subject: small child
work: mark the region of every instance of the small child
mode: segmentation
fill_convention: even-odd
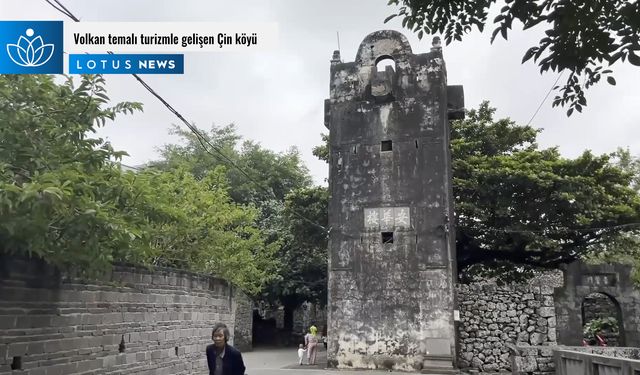
[[[300,365],[304,364],[303,363],[303,359],[306,352],[306,351],[303,344],[299,344],[298,352],[299,364]]]

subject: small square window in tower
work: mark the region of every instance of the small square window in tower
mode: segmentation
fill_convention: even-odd
[[[394,233],[392,232],[381,232],[382,245],[383,244],[393,244],[394,238]]]
[[[392,151],[392,142],[391,140],[387,140],[385,141],[381,141],[381,151],[384,152]]]

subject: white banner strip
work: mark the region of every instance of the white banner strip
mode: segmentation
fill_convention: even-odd
[[[163,53],[202,52],[251,51],[273,49],[277,46],[278,30],[278,23],[226,23],[192,22],[80,22],[76,23],[64,22],[64,50],[69,53],[103,53],[107,51],[133,53]]]

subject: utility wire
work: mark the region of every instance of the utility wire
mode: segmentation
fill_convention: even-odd
[[[80,20],[73,15],[64,5],[57,0],[52,0],[57,4],[53,4],[50,0],[45,0],[45,1],[57,10],[72,19],[76,22],[80,22]]]
[[[243,169],[227,156],[207,139],[191,124],[170,104],[141,78],[136,74],[131,74],[144,88],[154,96],[171,112],[186,125],[195,136],[205,152],[217,158],[221,159],[239,171],[251,182],[262,191],[272,196],[281,203],[273,191],[265,188],[264,186],[253,178]],[[579,229],[561,228],[554,230],[514,230],[494,228],[488,228],[484,230],[490,231],[509,233],[545,233],[578,232],[617,229],[629,227],[640,226],[640,223],[631,223],[607,227],[581,228]],[[76,22],[81,21],[58,0],[44,0],[50,5]],[[527,126],[531,123],[550,94],[562,76],[564,72],[561,72],[543,99],[527,124]],[[327,228],[292,209],[293,214],[307,222],[321,229],[328,234],[332,228]],[[356,238],[345,233],[341,233],[345,236]],[[213,154],[209,149],[213,149],[217,155]],[[55,2],[57,6],[52,3],[51,1]],[[113,54],[113,52],[108,53]]]
[[[528,121],[526,126],[529,126],[538,113],[541,108],[550,94],[556,86],[557,83],[563,75],[564,71],[562,71],[558,76],[553,84],[545,96],[542,100],[532,116],[529,121]]]
[[[266,188],[259,182],[253,178],[242,168],[208,140],[191,124],[170,104],[141,78],[136,74],[131,74],[146,90],[154,96],[187,127],[196,137],[205,152],[219,159],[221,159],[226,163],[239,171],[251,182],[262,191],[275,198],[278,202],[282,203],[272,190]],[[57,4],[57,6],[49,0],[44,0],[50,5],[57,10],[77,22],[81,21],[58,0],[51,0]],[[290,210],[294,215],[315,226],[321,229],[327,234],[330,230],[294,210]],[[217,154],[213,154],[210,149],[214,150]],[[109,55],[114,52],[108,51]]]
[[[527,233],[531,234],[544,233],[565,233],[572,232],[576,233],[585,232],[590,232],[602,230],[608,230],[637,227],[640,227],[640,221],[635,223],[630,223],[605,227],[599,227],[577,228],[562,228],[542,230],[514,230],[506,229],[490,228],[482,229],[482,231],[487,231],[509,233]]]

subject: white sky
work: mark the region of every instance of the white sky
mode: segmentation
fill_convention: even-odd
[[[385,25],[384,18],[394,12],[385,0],[280,0],[226,1],[112,0],[108,1],[62,0],[65,5],[83,21],[276,22],[279,27],[278,49],[266,52],[186,53],[184,75],[147,75],[144,79],[189,120],[201,128],[234,122],[241,135],[275,151],[284,151],[294,145],[298,147],[316,182],[322,183],[327,174],[327,166],[312,155],[311,149],[320,143],[320,132],[326,132],[323,122],[323,100],[328,97],[329,63],[333,50],[337,49],[336,31],[340,32],[340,44],[343,62],[353,61],[359,44],[366,35],[379,29],[393,29],[403,32],[411,43],[414,53],[429,52],[431,36],[419,41],[411,32],[401,29],[399,18]],[[460,42],[444,47],[449,84],[464,84],[466,108],[476,108],[481,101],[488,100],[498,109],[497,117],[509,117],[521,124],[526,124],[557,77],[555,73],[540,75],[534,63],[520,64],[524,52],[541,38],[540,33],[514,31],[507,42],[500,39],[490,46],[490,26],[485,34],[473,33]],[[640,68],[620,63],[613,67],[618,86],[613,87],[604,82],[587,92],[588,105],[582,113],[566,118],[564,109],[551,108],[553,92],[531,124],[545,129],[538,139],[543,147],[558,146],[564,156],[575,157],[587,148],[598,154],[614,151],[618,146],[629,147],[633,155],[640,155]],[[144,102],[145,112],[121,117],[100,131],[100,135],[108,138],[116,149],[126,150],[131,156],[124,160],[125,164],[138,165],[158,158],[156,147],[177,140],[168,134],[168,128],[179,121],[130,76],[107,75],[108,93],[114,102],[126,100]],[[68,20],[42,0],[0,0],[0,18],[7,20]]]

